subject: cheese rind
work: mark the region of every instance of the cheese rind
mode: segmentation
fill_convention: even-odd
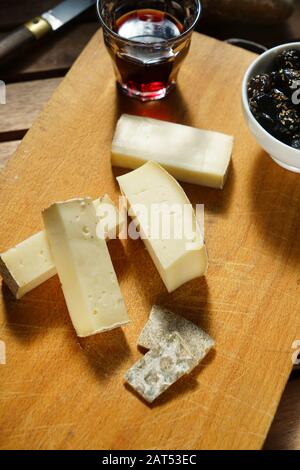
[[[60,280],[71,319],[78,336],[83,337],[112,329],[127,323],[128,317],[125,305],[111,260],[105,240],[97,238],[96,233],[97,218],[95,208],[91,199],[83,198],[54,204],[47,209],[43,211],[43,219],[51,251]]]
[[[18,299],[56,274],[56,268],[53,261],[45,231],[40,231],[4,253],[0,254],[0,273],[3,279],[10,289],[15,297]],[[123,226],[124,222],[118,210],[108,195],[105,195],[93,201],[99,221],[98,222],[98,229],[101,225],[102,229],[98,231],[103,232],[106,239],[114,239]]]
[[[194,359],[194,366],[198,365],[215,345],[214,340],[197,325],[180,315],[178,315],[158,305],[154,305],[151,310],[149,319],[142,331],[138,340],[138,345],[148,349],[152,349],[157,348],[164,339],[176,331],[187,345]]]
[[[188,126],[142,117],[123,114],[118,121],[111,147],[112,165],[125,168],[136,169],[148,161],[152,160],[160,164],[173,176],[180,181],[202,185],[215,188],[223,188],[229,168],[233,146],[233,137],[220,133],[198,129]]]
[[[159,273],[168,291],[172,292],[186,282],[205,274],[207,269],[208,261],[206,249],[200,229],[192,206],[183,190],[174,178],[170,175],[158,164],[154,162],[149,162],[136,170],[117,178],[120,187],[128,202],[130,214]],[[185,229],[189,227],[191,236],[187,237],[186,232],[176,233],[176,228],[181,227]],[[160,224],[156,224],[157,219],[153,217],[155,211],[163,213]],[[163,224],[169,223],[171,229],[168,234],[169,238],[165,237]],[[193,249],[188,249],[192,239]]]
[[[194,361],[192,356],[188,348],[183,340],[177,333],[174,333],[163,339],[158,347],[150,351],[127,371],[125,375],[125,380],[147,401],[151,403],[168,388],[186,373],[190,372],[193,367]]]

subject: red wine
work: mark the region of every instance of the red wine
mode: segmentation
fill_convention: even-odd
[[[142,9],[140,10],[135,10],[120,17],[116,22],[114,26],[114,30],[120,37],[137,43],[137,47],[132,43],[126,45],[122,50],[112,54],[114,59],[119,76],[119,81],[126,89],[128,94],[135,95],[145,96],[145,99],[151,99],[157,97],[163,97],[175,81],[178,73],[179,67],[188,52],[190,42],[189,38],[176,45],[167,42],[178,38],[184,30],[183,25],[175,18],[169,14],[161,11],[150,9]]]

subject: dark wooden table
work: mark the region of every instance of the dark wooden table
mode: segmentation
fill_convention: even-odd
[[[10,67],[2,72],[0,79],[7,82],[7,104],[0,107],[0,171],[6,163],[52,93],[77,57],[99,26],[94,12],[88,12],[79,19],[41,44],[39,49],[20,59]],[[288,383],[276,416],[265,445],[265,449],[300,449],[300,378],[299,371],[295,370]],[[262,27],[209,24],[204,20],[200,21],[199,30],[204,33],[222,40],[230,38],[242,38],[259,42],[269,47],[284,42],[300,39],[300,1],[297,0],[296,12],[288,22],[275,27]],[[22,23],[56,4],[56,0],[33,0],[26,2],[14,0],[0,0],[0,37],[17,25]]]

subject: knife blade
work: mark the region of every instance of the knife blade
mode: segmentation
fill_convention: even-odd
[[[65,24],[72,20],[84,11],[90,7],[95,4],[95,0],[66,0],[54,8],[46,12],[41,15],[50,25],[53,31],[55,31]]]
[[[1,68],[18,55],[21,55],[24,51],[35,43],[40,39],[48,34],[57,30],[91,7],[96,4],[95,0],[66,0],[50,10],[32,19],[16,29],[0,41],[0,66]]]

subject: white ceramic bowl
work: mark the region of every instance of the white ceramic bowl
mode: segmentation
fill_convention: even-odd
[[[261,146],[271,157],[279,165],[291,171],[300,173],[300,150],[291,147],[281,142],[266,131],[257,121],[251,111],[249,105],[247,89],[247,85],[250,79],[258,74],[268,72],[274,59],[282,50],[292,48],[300,50],[300,42],[295,43],[288,43],[273,48],[260,55],[252,64],[248,69],[245,75],[242,86],[242,103],[244,115],[250,130],[257,141]]]

